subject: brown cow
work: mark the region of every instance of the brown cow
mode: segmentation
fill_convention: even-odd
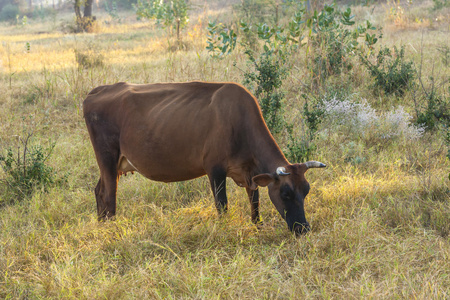
[[[299,234],[310,230],[304,214],[304,200],[310,189],[304,175],[309,168],[325,167],[323,163],[312,161],[300,164],[289,164],[266,126],[255,98],[243,87],[234,83],[220,83],[188,82],[186,83],[167,83],[142,85],[122,83],[97,87],[89,93],[83,104],[84,116],[100,170],[100,178],[95,190],[99,220],[112,217],[116,212],[116,195],[118,179],[124,173],[136,171],[153,180],[167,182],[182,181],[208,175],[219,213],[227,211],[226,177],[231,177],[240,187],[245,187],[250,201],[252,221],[257,224],[260,220],[258,186],[268,187],[270,199],[287,223],[290,230]]]

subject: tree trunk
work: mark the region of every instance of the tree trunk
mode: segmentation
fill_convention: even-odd
[[[180,43],[180,20],[178,17],[177,22],[176,28],[177,34],[177,42]]]
[[[78,32],[79,31],[89,32],[93,30],[93,26],[96,20],[95,16],[92,16],[92,12],[93,0],[86,0],[84,4],[83,16],[81,13],[82,0],[74,0],[74,8],[77,21]]]
[[[91,18],[92,16],[92,12],[93,0],[86,0],[84,8],[84,18]]]
[[[80,23],[82,19],[80,8],[81,5],[80,0],[75,0],[74,4],[74,8],[77,21],[77,23]]]

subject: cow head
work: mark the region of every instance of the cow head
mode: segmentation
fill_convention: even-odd
[[[294,164],[283,167],[278,167],[276,172],[261,174],[253,177],[253,182],[262,187],[268,186],[269,196],[278,211],[285,220],[290,230],[295,232],[298,235],[308,232],[310,230],[309,223],[306,221],[304,209],[304,200],[309,191],[310,186],[305,177],[305,172],[311,168],[319,168],[326,167],[325,164],[315,161],[311,161],[301,164]]]

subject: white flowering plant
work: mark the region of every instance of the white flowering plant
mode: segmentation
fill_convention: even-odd
[[[376,139],[385,142],[392,141],[396,139],[415,140],[421,137],[425,131],[425,127],[411,123],[412,117],[401,105],[386,112],[377,112],[367,101],[363,99],[359,102],[348,99],[340,100],[335,97],[328,100],[323,100],[323,106],[324,116],[319,130],[326,131],[341,132],[351,139],[361,139],[368,141],[372,139]]]

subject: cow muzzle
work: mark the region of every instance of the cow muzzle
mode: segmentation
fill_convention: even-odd
[[[308,222],[301,224],[297,224],[295,225],[293,230],[297,236],[299,236],[305,234],[311,230],[310,226]]]

